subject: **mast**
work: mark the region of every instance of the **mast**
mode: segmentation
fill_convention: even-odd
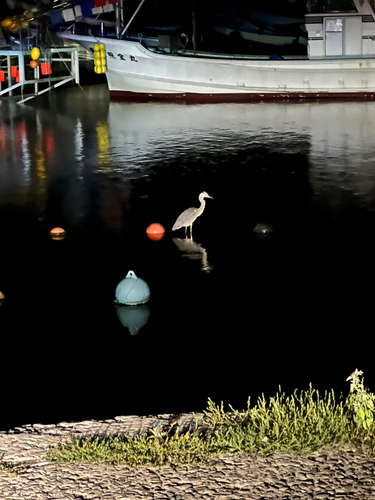
[[[118,0],[115,5],[115,12],[116,32],[116,37],[120,39],[120,33],[124,26],[123,11],[123,0]]]
[[[196,9],[196,4],[195,0],[193,0],[192,3],[192,39],[194,55],[197,49],[197,28]]]

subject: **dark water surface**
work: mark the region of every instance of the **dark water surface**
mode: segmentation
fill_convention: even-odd
[[[22,107],[5,100],[0,108],[0,290],[6,295],[0,310],[1,370],[0,429],[28,423],[113,417],[117,415],[199,411],[205,408],[208,397],[244,408],[248,396],[273,395],[280,385],[286,392],[309,387],[347,392],[346,377],[356,368],[364,370],[366,385],[375,390],[374,342],[373,337],[375,265],[375,103],[276,103],[201,105],[110,103],[106,86],[97,86],[60,90]],[[113,302],[116,285],[132,269],[151,288],[151,299],[135,319],[146,324],[134,336],[125,325],[134,320],[127,309],[116,309]],[[206,190],[213,198],[193,227],[194,242],[186,244],[183,229],[175,233],[170,230],[179,213],[190,206],[197,206],[199,192]],[[165,237],[157,243],[146,238],[146,227],[156,221],[166,228]],[[65,228],[68,236],[62,241],[52,241],[47,233],[54,225]],[[252,231],[257,223],[270,223],[274,231],[262,239]]]

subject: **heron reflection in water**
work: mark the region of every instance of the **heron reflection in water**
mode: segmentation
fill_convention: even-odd
[[[172,232],[185,226],[185,237],[187,237],[187,228],[190,227],[190,239],[192,239],[192,228],[193,222],[203,213],[206,204],[205,199],[206,198],[214,199],[205,191],[199,194],[200,207],[198,208],[191,207],[184,211],[178,218],[172,228]]]
[[[177,238],[173,238],[173,241],[186,258],[197,260],[200,258],[203,272],[208,272],[212,271],[213,267],[208,261],[207,257],[207,253],[205,249],[198,243],[194,242],[193,238],[187,238],[183,239]]]

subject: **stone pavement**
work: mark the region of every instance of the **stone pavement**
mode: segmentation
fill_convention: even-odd
[[[277,454],[267,458],[259,456],[251,457],[239,454],[222,456],[203,466],[149,467],[130,468],[126,466],[107,466],[99,464],[74,464],[58,465],[44,461],[44,456],[48,447],[68,439],[73,435],[125,433],[129,435],[152,427],[166,425],[175,419],[181,425],[189,425],[193,422],[192,415],[183,415],[176,418],[167,414],[155,417],[139,417],[135,416],[117,417],[113,420],[72,423],[63,422],[55,425],[28,425],[0,434],[0,458],[3,454],[3,462],[25,465],[25,471],[18,475],[0,471],[0,500],[182,500],[202,499],[209,500],[375,500],[375,460],[368,460],[355,450],[342,451],[332,450],[313,454],[308,458]]]

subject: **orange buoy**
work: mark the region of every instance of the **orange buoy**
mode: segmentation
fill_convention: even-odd
[[[162,239],[165,233],[165,229],[164,228],[161,224],[157,223],[153,223],[148,226],[148,227],[146,231],[147,235],[151,240],[158,241]]]
[[[1,26],[4,28],[9,28],[13,23],[14,22],[10,19],[8,18],[1,20]]]
[[[20,27],[20,25],[15,21],[9,26],[8,30],[14,33],[18,31]]]
[[[33,67],[33,69],[37,68],[38,64],[36,60],[31,60],[29,64],[32,69]]]
[[[49,233],[52,239],[56,240],[60,240],[64,239],[66,235],[66,232],[63,228],[59,227],[54,227]]]

